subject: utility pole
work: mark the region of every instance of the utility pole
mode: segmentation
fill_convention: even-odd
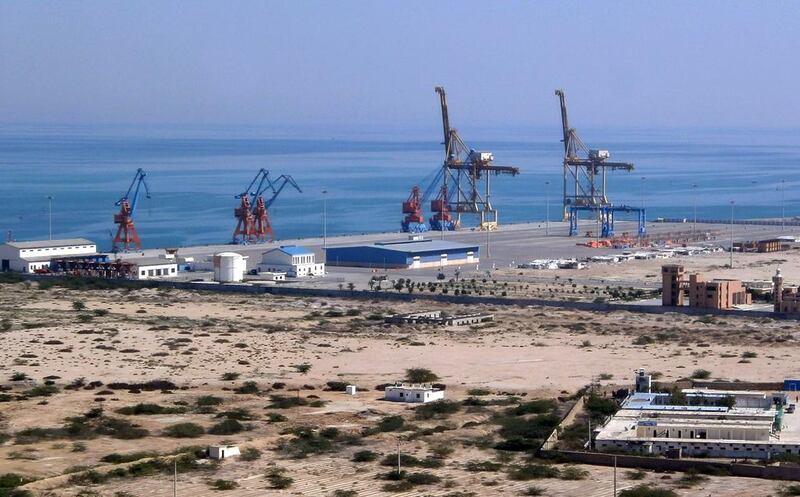
[[[734,202],[733,200],[729,202],[731,207],[730,228],[730,263],[729,265],[732,270],[733,267],[733,249],[734,251],[733,242],[733,233],[734,211]]]
[[[785,179],[781,179],[781,183],[780,187],[781,191],[781,231],[784,231],[785,225]]]
[[[323,248],[327,248],[327,190],[322,190],[323,200]]]
[[[549,237],[549,187],[550,183],[551,182],[547,181],[545,182],[546,188],[545,194],[546,200],[546,220],[545,235]]]
[[[693,227],[693,234],[697,235],[696,234],[697,214],[697,189],[698,185],[695,183],[696,184],[692,184],[693,198],[693,208],[694,212]]]
[[[397,442],[397,472],[398,480],[401,474],[401,460],[400,443],[400,439],[398,435]]]
[[[490,237],[490,231],[491,231],[488,224],[486,226],[486,233],[487,253],[487,264],[491,256]]]
[[[48,224],[49,240],[52,240],[52,205],[53,197],[54,196],[50,195],[47,197],[48,201]]]
[[[174,464],[174,469],[173,488],[173,497],[177,497],[177,458],[173,460]]]
[[[617,457],[618,456],[614,455],[613,460],[614,464],[613,483],[613,497],[617,497]]]

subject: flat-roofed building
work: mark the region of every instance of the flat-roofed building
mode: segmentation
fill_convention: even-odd
[[[48,270],[51,259],[57,258],[95,255],[97,251],[96,244],[88,239],[80,238],[68,239],[27,241],[10,241],[0,246],[0,271],[13,271],[27,273],[40,272]]]

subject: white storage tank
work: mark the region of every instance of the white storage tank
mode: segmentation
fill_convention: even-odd
[[[228,252],[224,252],[213,255],[214,280],[221,283],[242,282],[246,270],[246,258],[238,253]]]

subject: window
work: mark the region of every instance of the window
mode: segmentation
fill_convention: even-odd
[[[141,276],[146,276],[146,272],[145,270],[141,270]]]
[[[170,272],[173,273],[177,272],[175,271],[177,270],[173,267],[174,268],[170,268]]]
[[[417,393],[416,396],[417,400],[418,399],[421,397],[419,393]]]

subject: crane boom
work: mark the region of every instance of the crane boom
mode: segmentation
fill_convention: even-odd
[[[290,175],[280,175],[275,181],[270,183],[270,188],[273,192],[273,194],[265,203],[265,207],[268,209],[277,198],[286,185],[289,184],[295,188],[299,193],[303,193],[301,189],[295,181]],[[280,181],[280,185],[276,189],[275,184],[279,183]],[[258,196],[262,195],[259,192]]]
[[[562,141],[564,145],[565,152],[565,156],[569,156],[570,138],[571,131],[569,127],[567,108],[566,99],[563,90],[557,89],[554,94],[559,97],[561,113],[562,127],[563,137]]]
[[[442,143],[445,147],[446,156],[448,160],[452,160],[454,157],[454,152],[451,148],[451,130],[449,120],[449,116],[445,89],[441,85],[434,88],[440,99],[440,103],[442,120],[443,130],[443,141]]]

